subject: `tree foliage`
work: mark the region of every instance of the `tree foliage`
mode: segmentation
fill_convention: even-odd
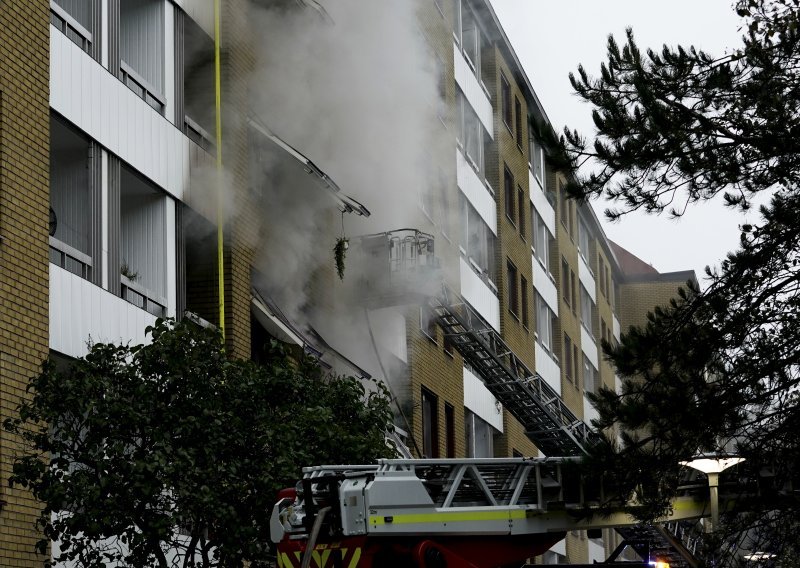
[[[294,485],[302,466],[318,463],[365,463],[391,454],[383,438],[392,418],[385,390],[379,384],[368,391],[357,378],[325,375],[313,360],[293,360],[273,342],[266,365],[226,358],[218,332],[191,324],[159,320],[148,332],[153,337],[149,345],[94,344],[87,355],[60,371],[49,361],[31,382],[32,399],[20,406],[18,418],[6,420],[4,427],[25,437],[31,449],[16,459],[11,482],[29,487],[44,506],[39,522],[45,537],[38,545],[44,549],[49,539],[58,542],[57,560],[73,560],[80,566],[104,566],[117,562],[127,566],[241,566],[244,560],[258,567],[267,550],[269,517],[278,489]]]
[[[734,451],[748,459],[737,472],[749,492],[737,501],[738,513],[725,516],[726,529],[712,539],[716,565],[736,565],[738,548],[765,550],[779,555],[769,561],[775,565],[796,564],[796,529],[800,524],[800,503],[794,490],[800,465],[800,268],[800,4],[797,0],[740,0],[734,5],[743,22],[742,46],[718,58],[689,46],[640,51],[630,29],[622,47],[609,37],[608,59],[595,78],[582,69],[570,77],[577,94],[592,105],[597,134],[591,145],[578,132],[566,130],[561,140],[548,140],[552,158],[562,167],[584,168],[567,188],[575,199],[603,196],[611,202],[606,214],[613,219],[636,209],[679,216],[693,203],[721,196],[729,207],[748,208],[754,195],[764,193],[771,196],[757,224],[741,226],[741,245],[708,274],[708,287],[701,291],[689,285],[671,305],[654,310],[644,327],[627,331],[618,346],[602,345],[622,380],[621,393],[603,389],[593,398],[600,414],[596,425],[609,431],[621,427],[620,443],[610,435],[608,443],[596,448],[590,462],[620,480],[628,495],[643,497],[642,518],[654,518],[667,510],[680,474],[677,463],[699,452]]]

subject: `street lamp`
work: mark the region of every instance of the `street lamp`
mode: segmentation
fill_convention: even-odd
[[[691,460],[678,462],[682,465],[690,467],[706,474],[707,476],[710,493],[711,521],[711,526],[707,532],[711,532],[717,528],[719,517],[718,491],[719,479],[719,474],[726,469],[739,463],[743,462],[746,458],[740,457],[724,456],[712,454],[701,454]]]

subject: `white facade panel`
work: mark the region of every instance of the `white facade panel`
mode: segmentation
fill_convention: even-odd
[[[146,339],[144,331],[147,326],[155,323],[156,317],[136,307],[122,299],[57,266],[50,264],[50,349],[72,357],[81,357],[88,353],[88,343],[109,342],[130,342],[134,344],[144,343]]]
[[[595,369],[599,369],[598,354],[598,348],[596,340],[589,332],[582,323],[580,327],[581,333],[581,349],[586,356],[593,365]],[[578,366],[582,369],[582,364]]]
[[[464,406],[468,409],[500,432],[504,432],[502,407],[497,400],[486,387],[482,381],[470,370],[465,367],[463,371],[464,401]]]
[[[166,208],[166,270],[167,274],[166,295],[167,303],[166,310],[169,317],[176,317],[177,295],[177,259],[176,206],[175,201],[171,199],[167,199]]]
[[[493,121],[493,111],[491,102],[472,68],[467,62],[458,46],[454,43],[454,64],[455,78],[456,82],[464,94],[466,99],[475,111],[477,115],[490,137],[494,138]]]
[[[594,303],[597,304],[596,293],[596,283],[593,274],[582,255],[578,255],[579,280],[586,290]]]
[[[213,38],[214,34],[214,7],[213,0],[171,0],[178,6],[183,9],[185,13],[197,23],[207,34]]]
[[[562,556],[566,556],[566,539],[563,539],[551,547],[549,550],[558,554]]]
[[[603,545],[591,539],[588,542],[588,563],[602,563],[606,561],[605,552]]]
[[[459,188],[481,217],[494,234],[497,235],[497,206],[493,196],[489,191],[483,181],[469,164],[461,151],[457,147],[456,152],[457,178],[457,184]]]
[[[541,265],[536,257],[532,255],[533,279],[533,284],[534,288],[542,297],[554,314],[558,317],[559,311],[558,292],[555,283],[545,269]]]
[[[496,331],[500,332],[500,304],[498,298],[487,284],[476,274],[462,257],[460,260],[460,278],[461,294],[469,303]]]
[[[562,393],[560,375],[560,368],[558,364],[546,350],[537,342],[535,344],[535,355],[536,371],[560,397]]]
[[[529,177],[530,197],[535,209],[542,218],[545,224],[552,235],[557,235],[556,231],[555,210],[548,200],[541,186],[529,168]]]
[[[621,328],[620,323],[616,315],[617,314],[612,314],[612,333],[614,338],[619,342],[621,338]]]
[[[213,167],[214,157],[202,150],[172,124],[55,28],[51,26],[51,80],[50,103],[52,108],[154,183],[182,201],[189,190],[191,165]]]

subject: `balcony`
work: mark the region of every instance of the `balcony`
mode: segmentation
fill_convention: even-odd
[[[551,235],[556,235],[555,210],[552,204],[531,171],[529,169],[529,179],[530,195],[531,201],[547,227]]]
[[[472,370],[465,366],[463,370],[464,404],[465,407],[501,433],[504,431],[503,421],[502,406],[486,387],[483,382]]]
[[[559,363],[549,351],[548,351],[537,341],[535,344],[535,353],[536,371],[557,394],[561,396],[562,392],[561,388],[560,371]]]
[[[441,273],[438,260],[435,256],[434,239],[431,235],[412,229],[402,229],[393,231],[364,236],[352,239],[347,261],[347,271],[356,276],[352,279],[353,290],[366,305],[372,309],[411,304],[421,304],[441,290]]]
[[[476,76],[472,65],[467,61],[458,45],[454,44],[453,50],[454,56],[454,63],[455,79],[457,84],[474,110],[489,136],[493,138],[494,127],[493,122],[493,110],[491,102],[483,84]]]
[[[457,183],[458,187],[492,232],[497,235],[497,206],[492,191],[477,173],[460,150],[456,148]]]
[[[581,348],[583,353],[591,362],[596,370],[599,368],[598,359],[598,349],[597,342],[592,334],[582,322],[580,327],[581,337]]]
[[[579,280],[591,298],[592,302],[597,303],[596,292],[596,285],[593,273],[582,255],[578,255],[579,259]]]
[[[476,272],[469,263],[469,261],[462,256],[460,259],[460,276],[461,294],[464,298],[479,314],[482,318],[492,326],[498,333],[500,329],[500,303],[495,291],[490,287],[489,283],[480,276]]]
[[[533,281],[534,288],[541,296],[556,316],[559,314],[558,305],[558,292],[553,277],[545,269],[538,260],[535,255],[532,255]]]
[[[56,265],[50,264],[50,349],[71,357],[81,357],[88,353],[89,342],[114,342],[140,344],[146,342],[145,327],[155,324],[156,316],[136,307],[125,300]]]
[[[620,342],[621,338],[621,328],[619,320],[615,313],[612,316],[612,334],[616,341]]]

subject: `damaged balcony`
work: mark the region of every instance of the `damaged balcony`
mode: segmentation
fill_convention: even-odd
[[[429,298],[440,291],[442,280],[439,260],[435,255],[435,245],[433,236],[418,230],[407,228],[358,237],[352,240],[352,245],[348,254],[348,271],[354,275],[354,290],[358,291],[359,299],[372,309],[383,307],[426,303]]]

